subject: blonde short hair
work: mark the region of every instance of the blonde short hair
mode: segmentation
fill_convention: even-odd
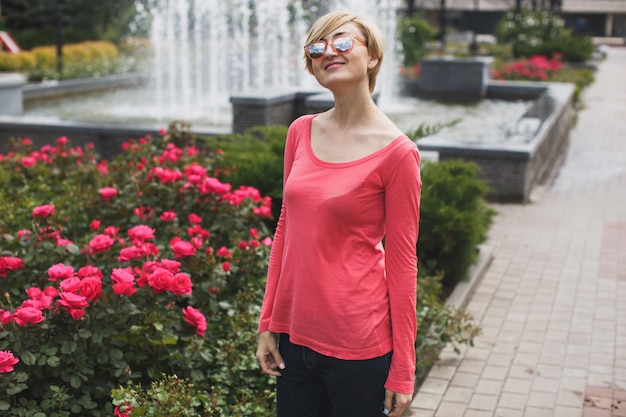
[[[377,77],[382,65],[385,43],[381,32],[379,28],[371,22],[350,12],[341,10],[331,12],[319,18],[312,26],[307,37],[305,45],[308,45],[319,40],[341,26],[353,22],[362,30],[370,56],[378,59],[377,65],[373,68],[368,70],[370,93],[374,91]],[[312,61],[305,52],[304,56],[306,68],[309,73],[313,74]]]

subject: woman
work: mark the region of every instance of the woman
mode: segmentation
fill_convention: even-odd
[[[370,23],[348,12],[338,11],[323,16],[311,27],[305,47],[306,67],[321,85],[334,93],[335,107],[321,114],[303,116],[293,122],[288,131],[284,162],[284,198],[270,257],[265,295],[260,318],[257,357],[264,372],[277,377],[278,417],[358,417],[401,416],[413,397],[415,367],[417,242],[421,183],[417,147],[377,107],[371,97],[382,62],[384,43],[379,30]]]

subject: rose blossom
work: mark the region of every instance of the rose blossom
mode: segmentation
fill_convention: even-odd
[[[228,261],[226,261],[222,263],[222,268],[224,272],[229,272],[231,269],[231,263]]]
[[[195,327],[196,327],[196,331],[199,336],[203,336],[207,328],[206,318],[201,312],[194,308],[189,306],[182,309],[183,316],[187,323]]]
[[[171,289],[173,284],[174,274],[166,269],[158,268],[148,276],[148,282],[151,287],[156,294],[162,293]]]
[[[192,243],[181,240],[179,237],[176,237],[170,241],[170,247],[174,253],[174,258],[179,258],[189,256],[193,256],[196,251],[196,247]]]
[[[101,221],[96,219],[97,220],[93,220],[90,224],[90,229],[94,231],[99,229],[101,225]]]
[[[189,223],[194,224],[198,224],[202,222],[202,218],[196,214],[195,213],[191,213],[188,215],[188,219]]]
[[[46,218],[57,213],[56,212],[54,205],[50,204],[46,204],[34,208],[33,211],[33,217],[38,218]]]
[[[118,192],[116,188],[112,187],[104,187],[99,190],[99,194],[104,201],[108,201],[110,200],[117,195]]]
[[[34,300],[38,302],[40,310],[47,308],[52,304],[52,300],[54,297],[47,294],[39,288],[35,287],[31,287],[25,290],[25,291],[31,300]]]
[[[210,236],[210,232],[202,228],[199,224],[195,224],[194,226],[188,228],[187,231],[188,236],[193,237],[209,238]]]
[[[21,306],[17,307],[13,313],[14,320],[18,325],[22,326],[26,326],[29,324],[36,324],[42,322],[44,319],[42,312],[38,309],[33,307],[25,307]]]
[[[131,246],[122,249],[118,258],[118,262],[122,263],[126,262],[143,257],[144,255],[143,251],[139,247],[135,246]]]
[[[0,351],[0,373],[6,373],[11,372],[15,369],[13,366],[19,362],[19,359],[15,358],[11,351]]]
[[[9,323],[12,323],[14,320],[13,314],[9,311],[1,309],[0,310],[0,323],[1,325],[5,325]]]
[[[48,269],[48,273],[49,281],[55,282],[64,279],[68,278],[74,275],[74,267],[70,266],[59,263],[54,265]]]
[[[80,295],[72,292],[61,292],[59,295],[60,299],[56,301],[56,304],[65,307],[68,311],[76,309],[81,309],[88,306],[88,303],[85,296]]]
[[[172,221],[176,219],[176,213],[172,211],[165,211],[160,217],[160,218],[162,221],[167,222]]]
[[[77,274],[80,279],[92,276],[94,277],[101,278],[103,277],[103,273],[99,268],[92,265],[87,265],[80,268],[77,273]]]
[[[84,296],[88,301],[94,301],[100,298],[102,291],[102,283],[101,279],[95,276],[89,276],[84,278],[80,282],[80,294]]]
[[[104,233],[104,234],[109,236],[114,237],[119,233],[119,228],[118,228],[114,226],[109,226],[105,228]]]
[[[136,288],[134,287],[135,279],[133,274],[132,269],[127,267],[128,268],[114,268],[111,275],[111,279],[114,283],[113,288],[115,294],[122,296],[131,296],[136,292]]]
[[[145,225],[138,225],[128,230],[128,237],[131,239],[142,242],[149,240],[154,239],[155,235],[154,236],[155,230]]]
[[[25,266],[22,259],[17,257],[0,257],[0,277],[4,277],[8,276],[8,271],[13,271],[25,268]]]
[[[185,273],[178,273],[174,275],[171,287],[171,291],[176,295],[189,294],[192,292],[192,283],[191,279],[189,275]]]
[[[60,287],[63,291],[68,292],[77,293],[80,288],[81,284],[79,283],[81,282],[79,278],[75,276],[74,276],[67,278],[60,282]]]
[[[222,246],[216,253],[217,256],[229,258],[232,257],[232,253],[228,250],[228,248],[224,246]]]
[[[89,249],[89,253],[92,254],[107,252],[112,246],[115,242],[115,239],[105,234],[100,234],[92,238],[88,245]]]

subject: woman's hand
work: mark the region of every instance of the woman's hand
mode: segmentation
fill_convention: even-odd
[[[263,372],[269,375],[276,376],[281,376],[281,373],[275,369],[285,369],[284,359],[283,361],[277,346],[275,334],[269,331],[260,332],[256,355]]]
[[[384,407],[386,412],[383,412],[390,417],[400,417],[409,406],[413,397],[413,394],[406,394],[396,393],[392,391],[386,390],[385,396]]]

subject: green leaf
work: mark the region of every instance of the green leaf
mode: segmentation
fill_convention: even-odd
[[[162,343],[165,345],[174,345],[176,344],[178,340],[178,336],[174,335],[165,335],[162,340]]]
[[[34,416],[31,417],[48,417],[44,414],[46,413],[38,412],[32,415]]]
[[[74,388],[79,388],[82,384],[81,378],[76,375],[72,375],[69,379],[70,385]]]
[[[111,360],[117,362],[122,360],[124,356],[123,352],[121,350],[117,349],[112,349],[109,353]]]
[[[76,342],[72,341],[64,341],[61,347],[61,352],[64,354],[68,354],[73,353],[77,348],[77,346]]]
[[[27,366],[32,366],[36,364],[37,358],[32,352],[29,351],[25,351],[21,353],[20,357],[24,364],[29,365]]]
[[[109,358],[109,357],[108,353],[104,350],[101,350],[97,357],[97,360],[99,364],[103,364],[107,362]]]
[[[164,326],[163,325],[163,324],[159,322],[155,322],[154,324],[153,322],[153,326],[154,326],[156,330],[161,331],[162,331]]]
[[[53,368],[59,366],[60,362],[60,358],[56,356],[51,356],[47,358],[47,362],[48,366],[53,367]]]
[[[80,248],[74,244],[67,244],[69,245],[65,245],[65,248],[73,255],[80,255]]]
[[[4,411],[9,409],[11,407],[10,403],[9,403],[5,401],[0,400],[0,411]]]
[[[40,351],[48,356],[53,356],[57,354],[58,352],[58,348],[56,347],[46,347],[44,345]]]
[[[11,387],[6,390],[7,394],[12,395],[14,395],[23,391],[27,389],[29,387],[25,384],[17,384]]]
[[[86,329],[80,329],[78,332],[79,337],[84,338],[82,339],[87,339],[91,337],[92,335],[90,331]]]

